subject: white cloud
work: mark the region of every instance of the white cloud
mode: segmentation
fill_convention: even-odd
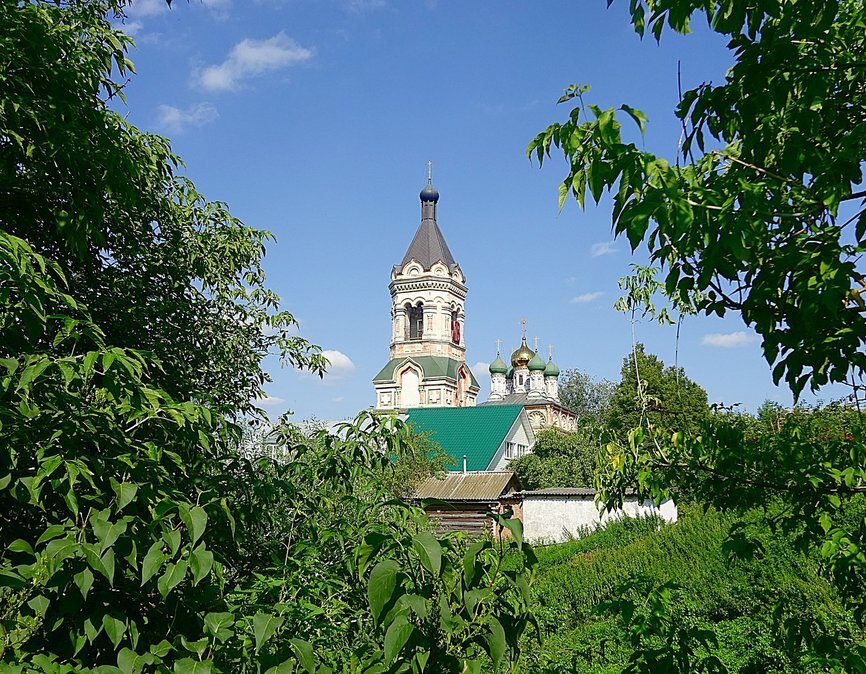
[[[169,10],[165,0],[134,0],[127,13],[131,16],[142,17],[147,17],[157,15]]]
[[[590,303],[600,298],[605,294],[601,291],[597,291],[595,292],[585,293],[572,298],[570,302],[573,304],[579,304]]]
[[[618,250],[614,246],[615,242],[612,241],[608,242],[601,242],[593,244],[590,251],[592,257],[597,257],[616,253]]]
[[[216,108],[211,103],[202,102],[183,109],[168,105],[160,105],[158,109],[158,125],[172,132],[180,132],[188,126],[201,126],[213,122],[219,116]]]
[[[709,333],[704,335],[702,342],[705,345],[723,348],[735,348],[745,346],[755,342],[759,339],[756,335],[747,333],[743,330],[730,333]]]
[[[256,399],[254,402],[256,405],[264,407],[272,407],[282,405],[287,401],[279,397],[273,396],[265,396],[267,397]]]
[[[144,25],[141,21],[125,20],[122,22],[113,26],[116,28],[122,30],[128,35],[134,36],[141,31]]]
[[[308,61],[313,55],[313,50],[300,45],[282,32],[271,38],[261,40],[245,39],[235,45],[223,63],[206,67],[199,73],[198,80],[205,89],[213,91],[224,91],[238,89],[244,79],[258,76]]]
[[[471,371],[475,374],[476,378],[489,378],[489,367],[490,363],[482,361],[479,361],[470,367]]]
[[[323,350],[322,355],[329,360],[330,364],[327,368],[327,376],[334,378],[344,377],[350,374],[355,370],[355,366],[351,359],[345,354],[337,350]]]

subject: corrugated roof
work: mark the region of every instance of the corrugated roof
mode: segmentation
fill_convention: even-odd
[[[513,471],[482,471],[478,472],[451,472],[440,478],[429,478],[419,485],[412,497],[419,499],[440,499],[444,501],[474,501],[489,502],[496,501],[503,495],[520,488],[520,482]]]
[[[521,492],[520,496],[595,496],[596,490],[590,487],[553,487],[537,490],[530,490]]]
[[[455,463],[448,467],[452,470],[462,469],[463,455],[467,456],[467,471],[483,471],[488,468],[496,452],[523,409],[520,405],[502,405],[450,408],[414,408],[407,410],[408,422],[419,432],[429,432],[432,439],[440,445],[444,451],[455,459]]]
[[[405,254],[400,267],[405,266],[410,260],[415,259],[424,269],[429,271],[436,262],[441,261],[450,269],[456,263],[434,218],[423,218],[410,245]]]
[[[523,491],[517,494],[517,496],[538,496],[542,497],[547,496],[555,497],[560,496],[595,496],[597,490],[591,487],[553,487],[544,489]],[[634,489],[626,489],[624,493],[628,496],[635,495]]]
[[[463,362],[443,356],[425,356],[408,356],[390,360],[373,379],[374,382],[381,381],[393,381],[395,368],[407,362],[413,362],[421,367],[424,379],[430,379],[442,377],[457,380],[457,369]],[[468,365],[465,365],[470,374],[472,387],[479,387],[478,382]]]

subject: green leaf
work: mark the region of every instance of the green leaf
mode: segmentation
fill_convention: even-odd
[[[414,631],[414,627],[408,623],[406,617],[401,615],[396,618],[389,626],[386,632],[384,642],[384,656],[386,663],[390,664],[396,659]]]
[[[164,599],[169,593],[175,587],[183,580],[188,568],[188,564],[184,559],[176,563],[171,563],[167,564],[164,573],[159,579],[157,585],[161,595]]]
[[[205,615],[205,628],[206,632],[223,641],[231,635],[230,629],[234,624],[234,615],[229,612],[212,612]]]
[[[518,546],[522,546],[524,538],[523,535],[523,523],[518,518],[508,518],[503,521],[504,526],[511,532],[513,539],[517,542]]]
[[[47,598],[41,595],[38,595],[27,602],[27,604],[38,616],[44,616],[48,609],[50,602]]]
[[[117,511],[120,511],[134,499],[138,490],[138,485],[124,482],[119,484],[113,477],[110,482],[117,499]]]
[[[206,528],[208,517],[204,509],[198,506],[195,506],[187,511],[181,510],[181,517],[184,523],[187,528],[193,545],[197,542],[204,532]]]
[[[101,545],[101,552],[112,546],[119,536],[123,534],[127,529],[127,525],[125,521],[121,521],[113,523],[106,520],[93,520],[92,526],[94,533]]]
[[[316,665],[311,644],[307,641],[297,638],[292,638],[290,642],[297,657],[299,662],[309,674],[315,674],[316,670]]]
[[[194,641],[190,641],[185,638],[185,636],[181,635],[181,645],[187,650],[194,653],[200,657],[207,648],[210,641],[208,637],[204,637]]]
[[[196,585],[198,582],[209,574],[213,565],[213,553],[206,549],[203,542],[193,551],[190,557],[190,566],[193,573],[193,585]]]
[[[506,651],[507,647],[505,632],[499,620],[493,616],[488,616],[488,624],[489,632],[485,635],[485,639],[488,646],[490,656],[493,661],[495,668],[498,668],[500,662]]]
[[[490,546],[489,542],[485,541],[479,541],[469,546],[463,558],[464,581],[465,587],[470,587],[473,583],[477,570],[477,557],[480,552]]]
[[[390,600],[396,586],[396,578],[400,567],[395,560],[384,560],[376,565],[371,572],[368,581],[367,592],[368,600],[374,619],[377,623],[385,606]]]
[[[191,658],[185,658],[175,662],[173,671],[177,674],[211,674],[213,667],[211,660],[201,661],[195,660]]]
[[[642,135],[644,134],[646,125],[648,118],[643,112],[625,104],[622,104],[620,109],[628,114],[635,122],[638,126]]]
[[[413,537],[413,546],[416,551],[423,566],[435,576],[439,575],[441,568],[441,548],[439,543],[430,531],[424,531]]]
[[[34,553],[32,546],[26,541],[22,539],[17,539],[8,545],[7,549],[11,552],[27,553],[32,556]]]
[[[170,642],[163,640],[158,643],[151,646],[149,650],[154,656],[161,658],[165,657],[173,648]]]
[[[105,631],[115,648],[119,645],[127,628],[126,624],[122,621],[107,614],[103,616],[102,624]]]
[[[76,585],[81,593],[82,596],[86,601],[89,591],[93,585],[94,577],[89,568],[86,568],[74,576],[74,581]]]
[[[142,563],[141,578],[141,584],[142,586],[149,581],[152,576],[157,572],[166,558],[165,554],[162,552],[163,540],[158,540],[151,545]]]
[[[260,612],[253,617],[253,627],[256,646],[255,650],[258,652],[262,646],[275,632],[283,623],[284,618]]]

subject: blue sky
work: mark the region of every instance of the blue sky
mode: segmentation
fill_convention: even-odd
[[[612,308],[618,294],[617,282],[641,256],[632,257],[625,241],[612,242],[608,201],[581,212],[574,202],[557,211],[557,192],[565,164],[557,157],[540,170],[524,156],[527,143],[550,123],[565,118],[569,109],[555,104],[563,89],[574,82],[593,85],[587,99],[604,107],[628,103],[650,116],[644,146],[672,159],[680,132],[672,112],[677,100],[677,61],[681,62],[683,88],[721,78],[730,62],[722,40],[699,25],[689,37],[669,35],[660,44],[635,36],[626,17],[627,1],[581,0],[537,2],[417,0],[177,0],[169,11],[161,0],[135,0],[125,25],[138,44],[132,55],[138,72],[127,90],[129,119],[140,127],[168,136],[187,165],[187,174],[209,198],[227,202],[238,218],[276,234],[265,261],[270,284],[301,323],[300,333],[326,350],[335,365],[324,381],[268,363],[275,382],[267,386],[266,408],[273,416],[291,408],[298,418],[342,419],[373,403],[372,378],[388,359],[390,267],[400,260],[420,220],[418,193],[425,181],[427,159],[434,161],[434,182],[440,192],[439,224],[470,286],[466,312],[467,359],[482,383],[482,400],[490,387],[485,365],[495,356],[495,339],[502,338],[505,351],[518,345],[521,318],[544,347],[552,342],[558,366],[616,380],[632,339],[629,319]],[[639,323],[636,337],[667,363],[677,362],[708,391],[710,402],[741,403],[752,411],[767,397],[789,405],[790,393],[773,385],[755,337],[736,315],[723,319],[691,318],[684,322],[678,352],[674,329]],[[844,392],[827,390],[828,399]]]

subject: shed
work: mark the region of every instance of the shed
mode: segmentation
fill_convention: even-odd
[[[601,513],[595,502],[596,489],[572,486],[571,488],[553,488],[531,491],[525,491],[514,494],[514,498],[522,499],[522,515],[525,538],[529,541],[556,543],[580,536],[583,532],[600,527],[612,520],[627,516],[635,517],[656,514],[669,523],[677,522],[677,506],[670,498],[657,506],[648,500],[639,500],[635,493],[626,495],[622,508]]]
[[[450,472],[441,477],[428,478],[415,489],[413,500],[421,502],[425,510],[440,532],[451,532],[458,531],[473,534],[482,534],[486,531],[493,531],[493,522],[486,514],[491,513],[502,513],[505,509],[501,502],[519,492],[522,487],[515,473],[511,471],[468,471],[466,472]],[[423,501],[436,501],[427,505]]]

